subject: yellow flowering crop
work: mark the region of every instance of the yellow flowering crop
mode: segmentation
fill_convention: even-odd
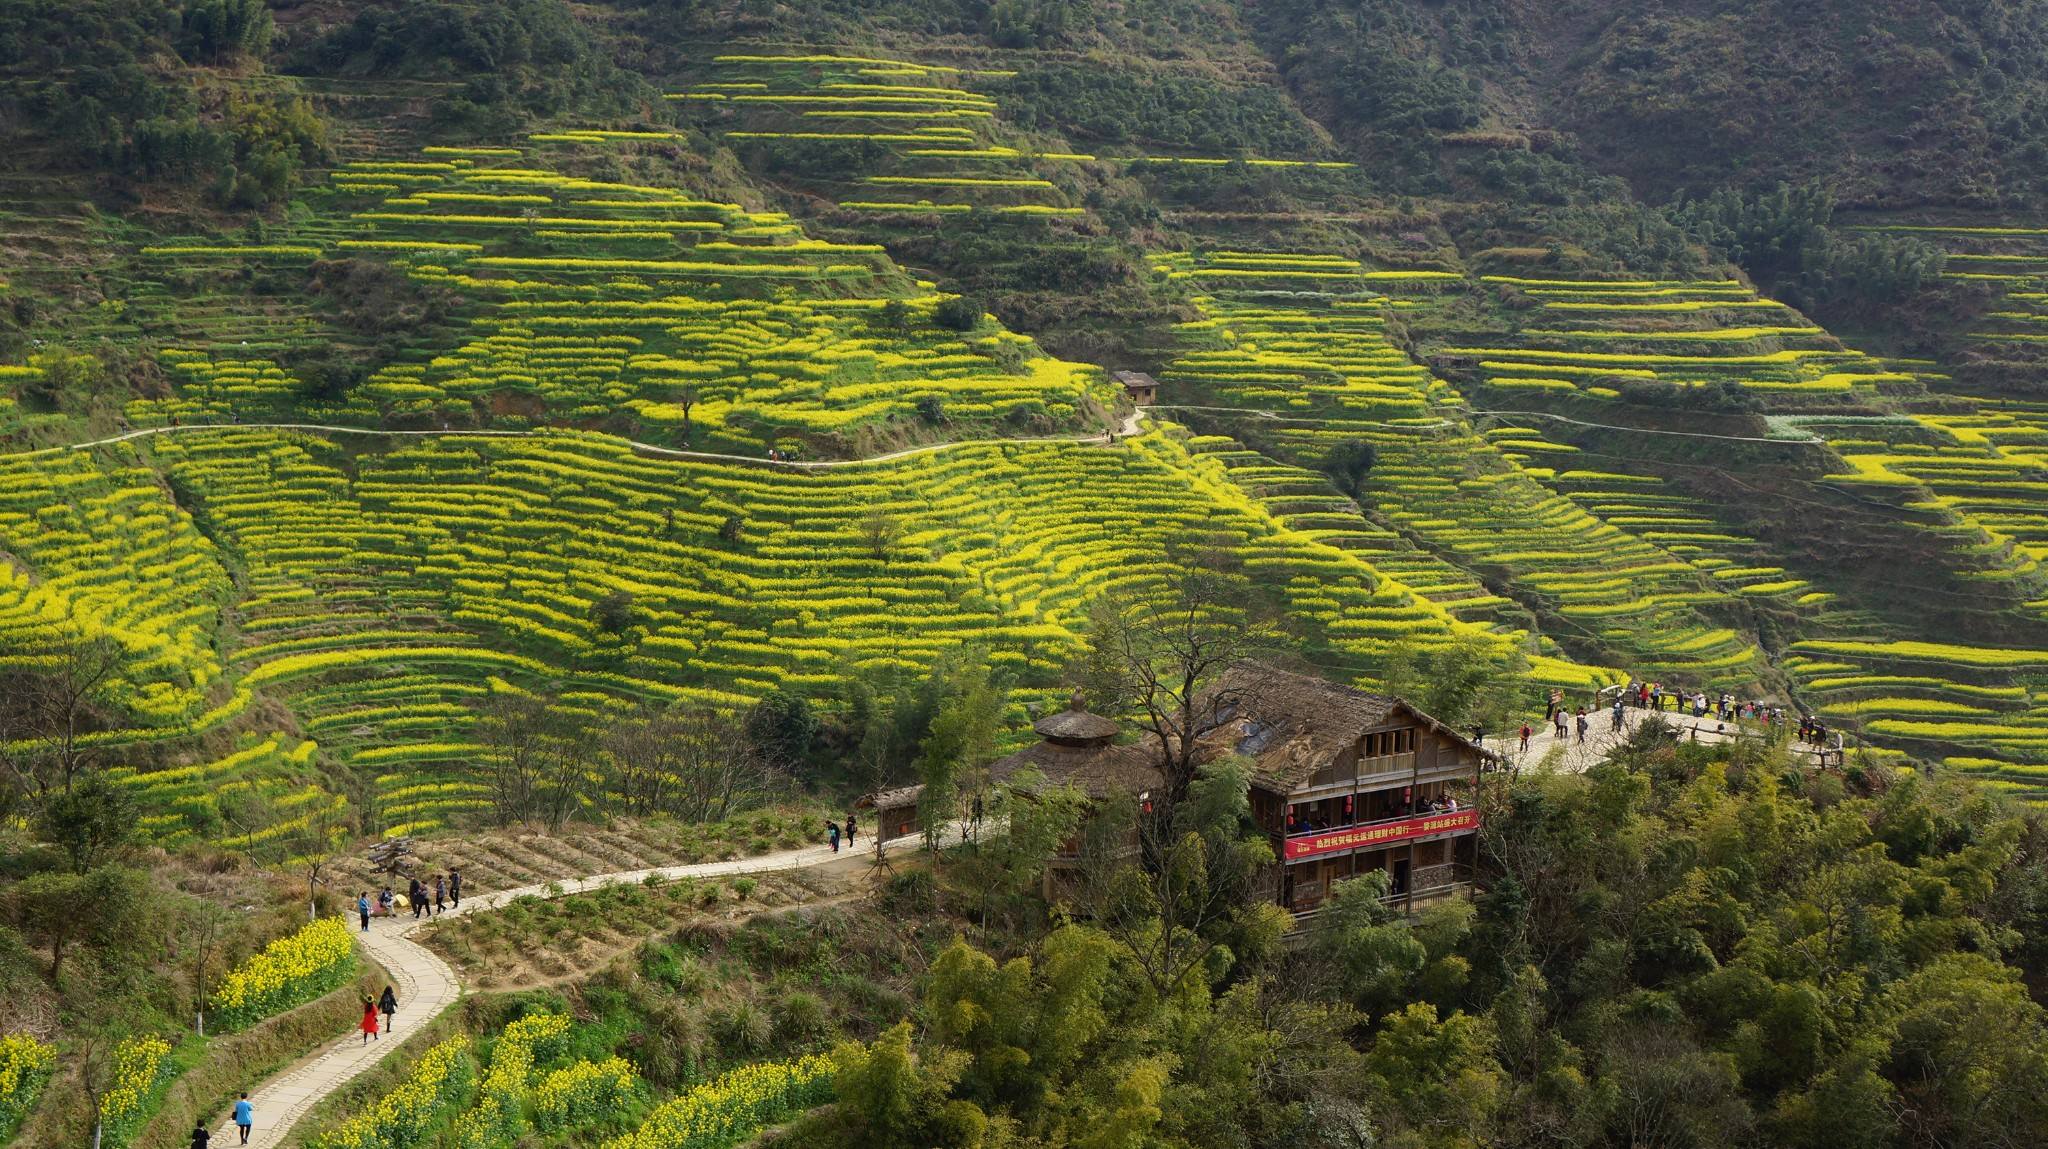
[[[276,940],[229,973],[213,997],[217,1023],[224,1029],[236,1028],[319,997],[345,983],[357,968],[354,942],[345,919],[337,916],[314,922],[295,933]]]
[[[409,1149],[436,1125],[440,1111],[467,1090],[474,1076],[467,1037],[455,1037],[434,1046],[421,1059],[406,1081],[379,1099],[374,1106],[312,1143],[315,1149]]]
[[[25,1033],[0,1035],[0,1141],[10,1136],[33,1107],[54,1069],[56,1048]]]
[[[164,1080],[169,1067],[165,1060],[171,1048],[168,1042],[154,1035],[124,1039],[117,1044],[113,1053],[113,1084],[99,1099],[99,1115],[103,1129],[103,1144],[122,1144],[128,1129],[145,1116],[153,1094]]]
[[[793,1061],[747,1066],[728,1073],[657,1108],[637,1131],[608,1143],[605,1149],[719,1149],[790,1113],[823,1104],[832,1098],[832,1062],[822,1055],[808,1055]]]

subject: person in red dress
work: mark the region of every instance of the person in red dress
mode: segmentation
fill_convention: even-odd
[[[364,1044],[374,1037],[381,1040],[376,1001],[366,995],[363,999],[363,1013],[360,1025]]]

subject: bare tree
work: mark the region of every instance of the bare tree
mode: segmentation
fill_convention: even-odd
[[[736,716],[702,708],[689,707],[647,713],[608,732],[602,745],[610,771],[610,790],[619,796],[625,812],[632,814],[668,813],[690,821],[717,821],[768,798],[781,774],[768,765],[745,735],[744,723]]]
[[[302,809],[280,809],[261,795],[251,802],[222,807],[222,817],[237,833],[235,837],[247,842],[244,850],[264,866],[301,873],[307,880],[309,921],[318,919],[317,890],[325,881],[326,872],[353,833],[345,804],[338,799],[311,802]]]
[[[1209,689],[1232,664],[1276,649],[1283,639],[1280,630],[1260,610],[1243,575],[1219,567],[1213,559],[1200,558],[1179,568],[1162,590],[1135,597],[1109,598],[1096,605],[1077,675],[1096,706],[1134,714],[1155,740],[1164,788],[1154,807],[1168,817],[1185,797],[1196,775],[1199,736],[1214,725],[1216,709],[1230,700],[1214,696]]]
[[[15,788],[39,802],[54,790],[68,791],[76,775],[92,765],[97,748],[83,737],[99,726],[100,713],[95,701],[121,666],[124,656],[121,646],[106,638],[91,638],[71,643],[53,656],[46,668],[13,675],[0,685],[0,761]]]
[[[209,979],[214,974],[216,964],[227,947],[236,919],[235,914],[225,906],[205,898],[194,900],[187,909],[184,932],[190,946],[192,966],[195,1031],[201,1037],[205,1036],[205,1007],[209,997]]]

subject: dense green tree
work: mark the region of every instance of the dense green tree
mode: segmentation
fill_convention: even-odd
[[[127,789],[109,780],[103,773],[95,772],[85,776],[68,790],[52,794],[42,805],[34,822],[39,835],[64,853],[74,873],[82,874],[107,861],[134,837],[138,812]]]

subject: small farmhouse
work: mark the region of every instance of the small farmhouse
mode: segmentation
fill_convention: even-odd
[[[1274,901],[1300,916],[1315,912],[1336,881],[1375,870],[1388,871],[1392,895],[1408,905],[1456,892],[1470,885],[1480,815],[1474,804],[1484,752],[1476,744],[1400,699],[1353,688],[1247,661],[1230,670],[1202,696],[1201,760],[1241,754],[1255,766],[1250,799],[1254,815],[1271,836],[1277,861],[1268,883]],[[1156,737],[1118,744],[1116,723],[1086,711],[1077,693],[1068,709],[1034,724],[1041,741],[993,765],[991,775],[1003,781],[1029,766],[1053,784],[1072,783],[1097,801],[1113,793],[1129,794],[1143,810],[1163,785]],[[1056,860],[1049,885],[1081,862],[1072,842]]]

